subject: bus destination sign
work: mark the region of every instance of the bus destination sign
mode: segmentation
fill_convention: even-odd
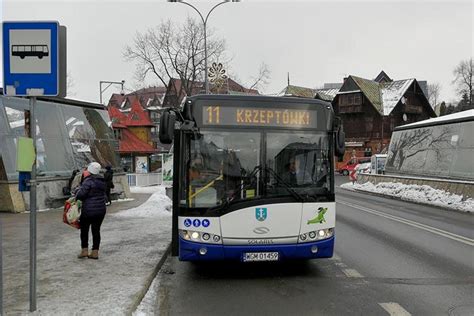
[[[212,106],[203,106],[203,125],[218,125],[229,126],[229,125],[248,126],[288,127],[315,127],[316,123],[316,110],[294,109],[270,108],[255,108],[212,105]]]

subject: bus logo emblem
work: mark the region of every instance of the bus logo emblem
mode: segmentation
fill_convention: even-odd
[[[256,208],[256,219],[259,221],[264,221],[267,217],[267,208]]]

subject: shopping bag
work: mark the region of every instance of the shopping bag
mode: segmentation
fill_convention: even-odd
[[[72,198],[68,199],[65,203],[63,214],[63,222],[75,228],[79,229],[80,225],[79,221],[81,213],[81,201],[76,200],[73,196]]]

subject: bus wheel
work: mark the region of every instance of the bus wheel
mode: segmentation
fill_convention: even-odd
[[[20,56],[21,59],[24,59],[26,57],[24,56]]]
[[[40,59],[42,59],[44,57],[41,55],[37,57]]]
[[[342,173],[344,176],[348,176],[349,175],[349,171],[345,169],[345,171],[344,169]]]

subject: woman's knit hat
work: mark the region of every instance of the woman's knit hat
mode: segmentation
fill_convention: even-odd
[[[87,170],[88,171],[92,174],[95,175],[99,174],[101,169],[101,165],[100,164],[96,162],[93,162],[88,165]]]

